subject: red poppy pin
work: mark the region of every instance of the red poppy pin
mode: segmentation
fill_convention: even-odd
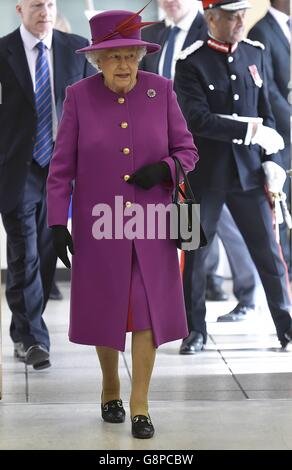
[[[263,81],[260,76],[256,65],[250,65],[248,68],[256,86],[259,86],[257,87],[261,88],[263,84]]]

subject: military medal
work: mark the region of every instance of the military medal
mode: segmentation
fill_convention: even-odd
[[[154,98],[156,95],[156,91],[153,89],[148,89],[147,94],[149,98]]]
[[[260,88],[262,87],[263,81],[260,76],[256,65],[251,65],[248,67],[251,75],[256,86],[258,86]]]

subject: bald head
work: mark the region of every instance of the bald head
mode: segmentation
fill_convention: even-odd
[[[165,12],[167,18],[171,20],[175,23],[177,23],[185,17],[190,11],[195,10],[197,11],[198,7],[198,2],[195,0],[158,0],[159,5],[161,9]]]
[[[16,10],[20,17],[23,24],[27,30],[37,38],[42,39],[47,36],[48,33],[52,31],[56,20],[57,9],[56,4],[56,0],[18,0],[16,6]]]

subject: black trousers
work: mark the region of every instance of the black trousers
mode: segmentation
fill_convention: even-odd
[[[210,278],[214,285],[222,284],[224,278],[214,274],[219,264],[219,252],[218,235],[222,242],[227,256],[232,276],[233,286],[233,292],[239,303],[243,305],[251,306],[255,306],[255,300],[256,278],[257,274],[256,270],[245,243],[226,205],[224,203],[217,227],[217,235],[212,241],[207,259],[207,271],[208,281],[210,284]]]
[[[42,316],[48,299],[56,266],[56,255],[52,243],[50,229],[47,228],[46,183],[49,167],[41,168],[37,163],[32,162],[27,178],[23,194],[16,208],[10,212],[1,215],[7,235],[7,262],[8,268],[7,272],[6,293],[7,302],[12,313],[10,332],[11,337],[14,342],[23,342],[26,349],[36,343],[43,343],[49,350],[50,344],[49,335],[47,327]]]
[[[265,292],[270,311],[280,340],[284,339],[283,335],[291,326],[291,318],[289,313],[291,304],[287,268],[279,245],[276,241],[273,230],[271,209],[263,188],[259,188],[245,192],[237,186],[231,191],[224,192],[207,190],[199,199],[201,212],[201,222],[209,242],[211,242],[216,232],[218,222],[224,202],[226,203],[243,237],[260,276]],[[184,291],[189,331],[196,331],[202,333],[206,342],[207,333],[205,317],[206,313],[205,297],[206,281],[206,265],[205,261],[209,251],[210,243],[206,247],[192,252],[185,252],[185,259],[183,277]]]

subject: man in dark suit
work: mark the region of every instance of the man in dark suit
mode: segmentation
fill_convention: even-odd
[[[56,264],[56,255],[53,248],[50,231],[47,227],[46,194],[46,181],[50,159],[56,134],[57,122],[61,115],[66,86],[94,73],[94,69],[89,65],[83,56],[75,54],[75,50],[87,45],[89,41],[77,35],[62,33],[53,29],[56,16],[56,0],[21,0],[16,4],[16,9],[22,21],[20,28],[0,39],[0,82],[2,86],[2,103],[0,107],[0,126],[1,130],[0,151],[0,210],[7,235],[7,270],[6,293],[7,301],[12,313],[10,332],[14,345],[15,356],[37,369],[45,368],[50,366],[49,356],[50,342],[48,330],[42,316],[48,299]]]
[[[166,19],[154,25],[142,29],[142,39],[146,41],[153,42],[161,45],[161,50],[156,54],[149,54],[143,58],[140,68],[144,70],[166,76],[168,78],[174,78],[176,56],[181,50],[186,48],[196,41],[207,37],[207,27],[203,16],[199,10],[199,3],[195,0],[158,0],[159,5],[164,11],[166,15]],[[170,48],[167,47],[171,41]]]
[[[290,43],[291,39],[290,24],[290,0],[271,0],[271,6],[267,14],[249,31],[249,38],[260,41],[265,45],[265,49],[267,73],[267,81],[268,85],[270,102],[275,119],[277,131],[283,136],[285,143],[285,149],[281,152],[284,166],[286,170],[291,168],[290,121],[291,107],[288,101],[290,74]],[[289,237],[285,222],[280,227],[281,244],[291,278],[292,274],[291,255],[291,249]],[[290,181],[288,178],[283,188],[289,205],[291,196],[290,185]]]
[[[286,270],[274,233],[272,215],[267,195],[264,187],[266,183],[270,194],[281,192],[286,176],[278,150],[284,147],[283,138],[276,132],[267,94],[262,44],[243,39],[246,8],[250,6],[248,0],[204,0],[203,4],[210,34],[208,41],[195,43],[187,50],[182,52],[177,62],[175,82],[179,100],[190,130],[194,136],[199,150],[200,159],[194,171],[190,173],[190,180],[196,197],[201,206],[201,222],[208,239],[213,239],[222,208],[226,203],[246,243],[261,279],[280,343],[283,349],[292,340],[291,303]],[[203,349],[207,340],[205,294],[205,281],[204,263],[209,250],[209,246],[185,254],[184,286],[190,284],[192,288],[191,295],[185,299],[190,335],[182,342],[180,354],[193,354]]]

